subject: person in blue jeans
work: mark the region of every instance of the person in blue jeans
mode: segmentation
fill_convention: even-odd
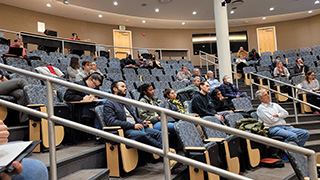
[[[286,121],[284,120],[287,116],[288,118],[289,113],[279,105],[275,103],[272,103],[269,95],[266,90],[259,90],[256,92],[256,96],[261,102],[261,103],[257,109],[257,115],[259,116],[259,120],[263,122],[266,127],[269,127],[269,134],[272,136],[279,136],[284,138],[284,142],[287,142],[292,141],[296,143],[300,146],[303,147],[309,137],[309,133],[307,130],[296,128],[289,126],[286,125]]]
[[[40,180],[38,179],[44,180],[48,180],[48,172],[47,168],[41,161],[33,159],[28,158],[24,158],[21,163],[14,161],[12,164],[15,169],[10,173],[0,172],[0,179],[24,180]],[[8,138],[9,134],[7,126],[0,119],[0,145],[8,142]]]

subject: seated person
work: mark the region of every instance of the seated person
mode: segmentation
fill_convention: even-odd
[[[27,56],[27,50],[23,47],[23,43],[21,39],[19,38],[18,38],[14,40],[14,44],[10,45],[10,47],[21,48],[23,48],[22,54],[22,58],[23,57]],[[10,48],[7,53],[8,54],[10,50]]]
[[[76,57],[71,57],[70,63],[68,67],[67,66],[67,71],[70,79],[72,79],[76,78],[77,74],[81,73],[80,72],[80,66],[79,59]]]
[[[180,101],[180,100],[177,99],[177,95],[173,89],[169,88],[166,88],[163,93],[165,98],[166,98],[163,102],[163,108],[169,109],[173,111],[179,112],[183,114],[185,113],[184,107]]]
[[[284,64],[280,61],[281,62],[277,62],[277,65],[275,69],[274,70],[274,77],[283,76],[287,77],[288,79],[290,76],[290,74],[287,68],[282,65]]]
[[[179,81],[183,81],[187,83],[189,83],[192,77],[192,75],[188,69],[187,70],[187,66],[183,65],[182,67],[182,71],[178,72],[177,77],[177,78]]]
[[[92,62],[91,65],[91,67],[90,74],[95,73],[95,72],[101,74],[99,75],[103,76],[103,73],[98,69],[97,68],[97,63],[96,62]]]
[[[195,92],[199,91],[199,87],[200,83],[201,82],[199,77],[196,77],[192,80],[193,82],[194,83],[182,89],[177,90],[176,94],[177,92],[178,96],[180,93],[186,93],[190,99],[187,100],[191,100],[193,97],[195,93]],[[181,99],[180,100],[181,102]]]
[[[202,83],[202,81],[205,81],[205,78],[201,76],[200,70],[198,68],[194,68],[192,78],[199,77]]]
[[[300,56],[296,61],[296,65],[294,67],[294,74],[297,75],[304,75],[309,71],[309,67],[308,66],[303,64],[303,60]]]
[[[218,89],[221,91],[223,97],[228,97],[228,102],[231,103],[231,101],[233,98],[246,97],[250,99],[250,96],[249,98],[246,92],[244,92],[240,93],[239,89],[235,86],[237,85],[232,84],[231,79],[228,75],[225,75],[223,78],[223,82]]]
[[[142,58],[144,57],[140,56],[139,61],[137,64],[138,67],[141,68],[149,68],[148,62],[147,64],[146,61]]]
[[[125,137],[156,147],[162,149],[162,139],[161,132],[155,129],[149,128],[147,122],[142,120],[137,117],[133,110],[131,106],[110,100],[108,100],[104,105],[104,121],[107,126],[120,126],[124,129],[124,133]],[[111,84],[111,88],[112,94],[120,96],[125,97],[127,92],[126,84],[122,81],[116,81]]]
[[[305,77],[305,78],[301,84],[303,88],[309,91],[315,92],[319,91],[319,84],[318,80],[313,77],[315,77],[315,73],[312,71],[308,71]],[[319,104],[318,96],[308,93],[307,94],[307,100],[309,103],[318,107],[320,107],[320,102]],[[312,107],[311,108],[314,114],[319,114],[319,111],[316,109]]]
[[[276,57],[271,66],[272,70],[273,69],[277,67],[277,63],[280,62],[281,62],[281,57],[280,56],[276,56]]]
[[[49,76],[56,77],[64,77],[63,71],[62,73],[61,70],[55,67],[50,65],[45,65],[47,66],[42,66],[35,68],[35,71],[38,73]]]
[[[155,69],[163,69],[163,68],[160,62],[156,60],[156,59],[155,55],[152,55],[151,60],[149,63],[150,68]]]
[[[249,54],[247,54],[249,53],[242,48],[244,47],[240,47],[238,52],[237,53],[237,57],[240,57],[241,54],[244,58],[247,58]]]
[[[13,162],[12,165],[15,169],[10,173],[9,174],[5,172],[0,172],[0,179],[3,180],[8,180],[12,179],[13,180],[34,180],[39,179],[44,180],[48,180],[48,172],[47,168],[44,163],[38,160],[28,158],[24,158],[20,163],[16,161]],[[9,134],[7,126],[0,119],[0,145],[7,143]]]
[[[218,115],[216,111],[209,95],[208,94],[210,91],[210,87],[208,82],[206,81],[200,83],[200,91],[196,93],[194,97],[191,102],[191,107],[192,113],[197,113],[201,118],[207,116],[215,116],[219,118],[221,122],[224,122],[224,118],[220,115]]]
[[[253,48],[251,52],[249,52],[248,61],[253,60],[260,60],[260,56],[259,53],[256,52],[256,49]]]
[[[309,136],[309,132],[306,130],[296,128],[289,126],[286,125],[286,121],[284,120],[287,116],[288,118],[289,113],[279,105],[271,102],[271,99],[269,95],[266,90],[262,89],[263,90],[258,90],[256,93],[256,98],[258,98],[261,102],[261,103],[257,109],[257,114],[259,117],[259,121],[264,122],[265,127],[269,127],[269,134],[272,136],[279,136],[284,138],[284,142],[294,141],[296,143],[300,146],[303,147],[306,141],[308,140]]]
[[[220,86],[220,82],[216,79],[214,79],[214,76],[212,71],[208,71],[207,74],[208,77],[207,82],[209,83],[210,87],[210,89],[214,89],[219,87]]]
[[[237,60],[236,58],[237,70],[238,73],[243,73],[243,68],[248,66],[246,59],[244,59],[244,58],[241,54],[240,56]]]
[[[80,39],[77,34],[78,33],[72,33],[72,37],[69,39],[74,40],[80,40]]]
[[[234,113],[233,111],[234,109],[230,103],[223,97],[220,90],[218,89],[214,89],[210,94],[212,102],[214,105],[214,109],[216,110],[217,114],[222,116],[225,117],[226,115]]]
[[[4,73],[0,70],[0,95],[7,95],[12,96],[16,98],[18,104],[21,105],[26,106],[28,103],[23,89],[27,84],[27,82],[23,79],[13,79],[9,80],[5,77]],[[29,120],[28,115],[25,113],[20,112],[20,121],[21,123],[26,122]]]
[[[85,78],[90,74],[91,66],[91,61],[85,60],[82,63],[82,68],[78,74],[76,76],[76,81],[81,81]]]
[[[158,99],[154,97],[154,90],[152,85],[150,84],[143,84],[138,88],[140,93],[139,101],[141,102],[151,104],[149,105],[159,106],[158,101]],[[151,121],[152,125],[153,123],[153,128],[158,130],[161,131],[161,116],[155,112],[145,109],[138,108],[138,110],[139,118],[144,121]],[[174,126],[175,122],[167,122],[168,130],[171,133],[175,133]]]
[[[136,63],[134,59],[133,61],[131,54],[127,54],[127,57],[123,59],[122,59],[120,63],[121,63],[121,68],[134,68],[136,67]]]

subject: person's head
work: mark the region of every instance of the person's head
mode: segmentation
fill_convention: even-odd
[[[176,99],[177,95],[173,89],[172,88],[168,88],[166,89],[165,89],[163,93],[165,98],[172,99]]]
[[[82,68],[85,72],[89,72],[91,69],[91,61],[85,60],[82,62]]]
[[[83,79],[86,83],[88,87],[93,88],[95,88],[101,85],[103,81],[103,77],[99,74],[97,73],[93,73],[91,74],[85,78]]]
[[[200,76],[200,70],[198,68],[194,68],[193,73],[195,76]]]
[[[112,94],[113,94],[125,97],[127,92],[127,90],[125,82],[122,80],[118,80],[120,81],[116,81],[112,82],[111,86],[111,90]]]
[[[252,53],[255,53],[256,51],[256,49],[254,47],[252,50]]]
[[[72,35],[74,38],[78,38],[78,37],[77,33],[72,33]]]
[[[278,69],[282,69],[283,67],[283,63],[280,61],[277,62],[277,67]]]
[[[262,102],[268,104],[269,104],[271,99],[270,98],[269,94],[268,93],[265,89],[260,89],[262,90],[258,90],[255,95],[257,99],[258,99]]]
[[[150,98],[154,97],[154,90],[152,85],[147,83],[144,83],[146,84],[142,84],[141,87],[140,85],[138,89],[140,93],[139,101],[145,94],[148,98]]]
[[[140,61],[143,61],[143,56],[141,56],[139,57]]]
[[[200,92],[206,95],[206,94],[210,92],[210,86],[208,82],[206,81],[204,81],[200,83]]]
[[[91,69],[95,71],[97,70],[97,63],[96,62],[92,62],[91,65]]]
[[[208,78],[213,79],[214,79],[213,72],[212,71],[208,71],[207,74]]]
[[[182,72],[184,72],[184,73],[188,71],[188,70],[186,65],[183,65],[182,68]]]
[[[201,82],[201,81],[200,77],[196,77],[194,78],[193,79],[193,84],[198,87],[199,87],[199,86]]]
[[[127,59],[131,59],[130,60],[132,59],[132,55],[131,54],[127,54]]]
[[[309,83],[311,83],[312,80],[314,80],[315,74],[315,72],[310,70],[306,73],[306,75],[305,80]]]
[[[281,59],[281,57],[280,56],[276,56],[275,60],[277,61],[275,62],[279,62]]]
[[[242,46],[241,48],[240,46],[239,51],[243,51],[244,50]]]
[[[299,59],[298,57],[296,61],[298,65],[303,65],[303,60],[300,56]]]
[[[223,77],[223,82],[226,84],[230,84],[231,83],[231,79],[230,76],[226,75]]]
[[[155,61],[156,59],[155,55],[153,54],[151,58],[151,60]]]
[[[211,94],[211,98],[212,97],[216,99],[220,99],[222,96],[222,94],[220,90],[218,89],[214,89]]]
[[[74,69],[79,69],[80,67],[79,59],[76,57],[71,57],[70,64],[68,65]]]
[[[14,40],[14,44],[17,46],[21,46],[23,44],[21,39],[19,38],[18,38]]]

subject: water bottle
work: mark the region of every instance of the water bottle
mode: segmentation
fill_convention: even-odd
[[[189,114],[189,105],[188,101],[185,101],[183,104],[185,112],[185,114]]]

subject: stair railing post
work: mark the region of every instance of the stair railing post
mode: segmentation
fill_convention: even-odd
[[[249,75],[250,83],[251,97],[252,101],[254,99],[253,90],[252,79],[252,75],[250,71]]]
[[[272,96],[271,92],[270,88],[271,90],[270,85],[270,80],[268,78],[267,81],[269,92],[270,99],[272,99],[271,96]]]
[[[162,141],[164,155],[163,159],[165,175],[165,179],[167,180],[171,180],[170,162],[170,160],[167,155],[169,151],[168,131],[167,121],[167,117],[165,113],[163,112],[161,112],[161,123]]]
[[[296,94],[294,89],[295,88],[291,87],[292,91],[293,103],[294,107],[295,119],[297,124],[298,122],[298,117],[297,113],[296,102],[297,96],[294,94]]]

